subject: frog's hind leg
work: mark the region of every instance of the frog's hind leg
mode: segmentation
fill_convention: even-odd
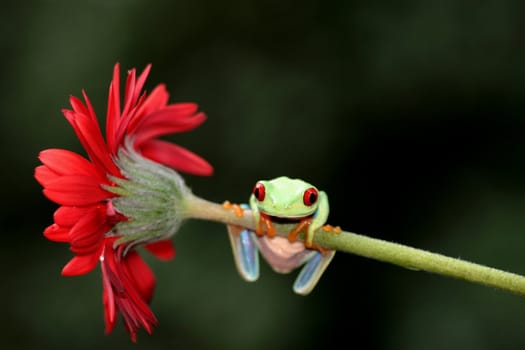
[[[295,281],[293,287],[294,292],[301,295],[306,295],[310,293],[316,285],[325,270],[333,258],[336,251],[332,250],[322,253],[316,250],[312,252],[312,257],[307,260]]]
[[[228,232],[236,266],[239,273],[244,280],[251,282],[256,281],[259,276],[259,262],[258,249],[253,232],[238,226],[231,225],[227,225]]]

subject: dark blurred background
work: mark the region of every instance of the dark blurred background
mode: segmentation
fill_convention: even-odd
[[[246,201],[255,181],[284,174],[305,179],[329,193],[331,208],[330,223],[357,232],[525,274],[525,101],[525,3],[519,0],[457,1],[251,1],[32,0],[2,4],[0,15],[0,100],[2,208],[0,218],[2,230],[0,348],[5,349],[310,349],[326,347],[357,349],[523,349],[525,345],[525,298],[488,288],[339,253],[314,291],[308,298],[293,295],[291,288],[296,275],[276,275],[264,264],[258,283],[245,283],[236,273],[224,226],[206,222],[187,222],[174,238],[179,254],[173,262],[163,263],[148,258],[159,282],[152,306],[161,323],[152,336],[140,332],[138,345],[132,345],[121,323],[110,337],[103,334],[100,271],[76,278],[62,278],[59,271],[71,256],[66,245],[49,242],[41,236],[57,207],[45,199],[32,176],[39,150],[55,147],[83,151],[60,111],[68,105],[68,96],[86,89],[101,119],[105,115],[107,92],[114,63],[120,61],[124,70],[153,63],[147,89],[166,82],[172,101],[196,101],[210,117],[200,129],[170,139],[206,157],[216,167],[213,178],[185,177],[196,194],[214,201]]]

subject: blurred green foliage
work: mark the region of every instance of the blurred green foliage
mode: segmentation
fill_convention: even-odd
[[[179,256],[170,264],[150,260],[159,282],[152,306],[161,323],[152,337],[141,332],[138,345],[132,345],[120,324],[111,336],[104,336],[99,272],[76,278],[61,278],[60,270],[70,257],[66,246],[46,241],[40,232],[51,222],[55,206],[44,198],[32,176],[39,150],[56,147],[82,151],[60,110],[68,105],[68,96],[86,89],[101,119],[105,114],[107,90],[114,62],[120,61],[124,69],[154,63],[147,88],[164,81],[172,95],[171,101],[197,101],[210,118],[202,127],[188,134],[173,136],[172,140],[201,154],[216,167],[212,178],[186,177],[195,193],[211,200],[245,201],[256,179],[285,175],[304,178],[328,192],[331,203],[330,222],[350,230],[525,274],[525,165],[525,106],[523,102],[525,81],[524,2],[516,0],[458,1],[251,1],[33,0],[3,4],[0,13],[0,100],[2,207],[0,217],[4,247],[1,257],[3,316],[0,321],[0,347],[7,349],[104,349],[108,348],[187,349],[311,349],[345,343],[345,348],[402,350],[423,349],[524,349],[525,299],[496,290],[408,270],[354,256],[338,254],[313,294],[306,298],[292,295],[293,276],[277,275],[264,265],[259,282],[246,284],[235,271],[224,227],[214,223],[188,222],[174,239]]]

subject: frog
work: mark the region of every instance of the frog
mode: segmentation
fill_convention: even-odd
[[[334,256],[336,251],[315,245],[313,241],[315,232],[326,223],[329,212],[329,207],[327,194],[304,180],[283,176],[268,180],[261,180],[256,182],[249,200],[249,205],[245,204],[240,205],[242,209],[251,209],[256,229],[252,230],[234,225],[227,225],[231,245],[237,270],[243,279],[250,282],[256,281],[259,277],[259,252],[273,270],[279,273],[288,273],[297,268],[303,266],[296,279],[293,286],[293,291],[300,295],[307,295],[311,293]],[[288,233],[287,238],[277,235],[273,223],[296,223],[295,227]],[[300,232],[304,232],[304,240],[299,239]]]

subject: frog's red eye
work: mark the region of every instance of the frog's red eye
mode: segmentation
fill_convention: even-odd
[[[306,206],[310,206],[316,203],[316,202],[318,198],[318,191],[314,188],[312,187],[305,190],[303,197],[303,201]]]
[[[263,201],[265,197],[265,188],[263,184],[262,183],[258,183],[254,186],[253,193],[253,194],[258,201]]]

